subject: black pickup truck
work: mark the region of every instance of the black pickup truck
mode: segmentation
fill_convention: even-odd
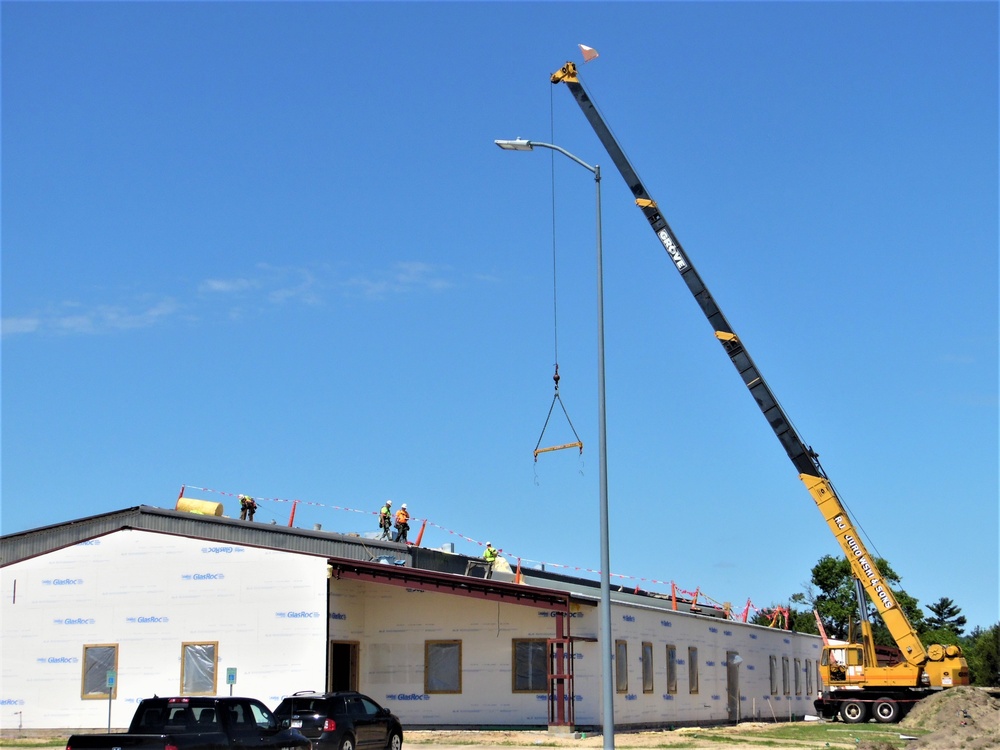
[[[262,702],[250,698],[228,697],[156,697],[140,701],[127,733],[110,734],[77,734],[69,737],[65,750],[311,750],[311,741],[295,729],[282,728],[272,712]]]

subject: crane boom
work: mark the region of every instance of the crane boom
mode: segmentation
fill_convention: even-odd
[[[865,591],[909,664],[919,668],[928,661],[928,655],[917,634],[883,578],[874,559],[867,550],[820,464],[817,455],[799,436],[773,393],[721,310],[655,202],[649,194],[579,79],[575,63],[569,62],[551,76],[551,82],[566,84],[631,191],[634,199],[704,314],[723,347],[791,461],[851,564],[853,574],[863,584]]]

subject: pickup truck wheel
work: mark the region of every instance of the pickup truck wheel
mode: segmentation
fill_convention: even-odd
[[[355,750],[355,745],[353,737],[349,735],[345,735],[341,741],[340,745],[339,750]]]
[[[852,724],[862,723],[867,720],[867,704],[858,700],[847,700],[842,703],[839,712],[842,719],[845,723]]]
[[[894,700],[890,698],[881,698],[874,703],[872,711],[876,720],[881,723],[893,723],[899,720],[900,716],[900,711],[898,703]]]
[[[397,732],[393,731],[390,735],[389,740],[387,744],[387,750],[401,750],[402,746],[402,739],[401,735]]]

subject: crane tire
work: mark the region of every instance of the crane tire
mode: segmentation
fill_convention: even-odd
[[[896,723],[900,718],[900,708],[898,703],[894,700],[890,698],[880,698],[874,704],[872,708],[872,712],[877,722],[884,723]]]
[[[841,703],[839,712],[842,720],[848,724],[856,724],[865,722],[868,717],[868,707],[865,702],[858,700],[846,700]]]

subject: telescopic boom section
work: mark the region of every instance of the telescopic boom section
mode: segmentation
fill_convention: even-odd
[[[628,159],[578,78],[576,64],[569,62],[551,76],[551,82],[566,84],[627,184],[636,202],[713,329],[718,339],[795,467],[849,560],[855,577],[862,582],[868,595],[909,663],[917,667],[927,662],[927,654],[915,631],[882,578],[873,558],[867,551],[819,463],[816,453],[803,442],[727,320],[653,199],[648,193]]]

